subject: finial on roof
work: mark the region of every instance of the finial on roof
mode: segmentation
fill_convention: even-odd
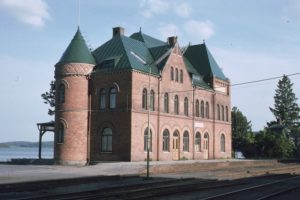
[[[191,42],[189,40],[188,46],[191,46]]]
[[[139,32],[142,32],[142,27],[140,27]]]
[[[78,29],[79,29],[81,17],[81,13],[80,0],[78,0],[78,23],[77,21],[78,25]]]
[[[203,44],[205,44],[205,39],[203,39]]]

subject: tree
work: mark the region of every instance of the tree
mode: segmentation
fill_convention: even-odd
[[[48,114],[51,116],[55,114],[54,108],[55,106],[55,95],[56,91],[55,86],[55,81],[51,81],[50,86],[49,92],[44,92],[46,93],[41,94],[42,99],[43,99],[45,104],[49,104],[50,108],[48,110]]]
[[[255,150],[256,157],[273,158],[288,158],[293,156],[294,150],[294,145],[290,139],[284,134],[281,132],[274,132],[270,130],[272,129],[266,128],[264,130],[259,133],[255,135],[255,140],[256,152]]]
[[[254,156],[253,152],[254,144],[254,136],[252,132],[252,128],[251,121],[248,121],[246,117],[243,114],[237,107],[233,107],[231,112],[232,118],[232,144],[234,151],[241,151],[245,157],[250,157]]]
[[[297,103],[297,99],[294,92],[292,88],[293,84],[290,80],[288,76],[284,75],[282,79],[278,82],[277,88],[275,91],[274,102],[275,100],[274,108],[270,108],[271,111],[274,115],[276,119],[278,124],[283,125],[285,131],[290,138],[293,139],[294,144],[296,148],[296,153],[299,154],[300,152],[300,144],[299,146],[300,140],[300,129],[299,131],[300,125],[300,109],[298,104]]]
[[[299,117],[300,109],[297,103],[297,99],[294,92],[293,91],[292,87],[293,85],[288,77],[285,74],[281,80],[279,80],[274,98],[275,103],[273,108],[270,107],[271,112],[273,113],[278,123],[282,124],[285,128],[287,128],[289,133],[294,127],[299,127],[299,123],[300,115]]]

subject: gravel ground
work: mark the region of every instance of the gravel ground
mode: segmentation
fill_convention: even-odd
[[[47,180],[60,179],[81,177],[92,176],[102,176],[119,175],[136,175],[145,174],[146,168],[146,162],[107,162],[105,163],[98,163],[94,165],[86,166],[72,166],[50,165],[22,165],[0,164],[0,184],[23,182],[42,180]],[[159,166],[166,167],[174,165],[188,164],[211,163],[212,167],[216,164],[227,162],[245,162],[250,160],[239,160],[231,159],[229,160],[205,160],[197,161],[193,160],[179,161],[151,161],[150,166],[155,167]],[[220,173],[212,170],[214,169],[209,170],[195,172],[199,178],[215,178]],[[193,176],[187,173],[186,176]]]

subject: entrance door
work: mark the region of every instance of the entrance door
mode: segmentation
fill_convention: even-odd
[[[179,132],[177,131],[176,130],[173,134],[173,139],[172,154],[172,159],[175,160],[179,160]]]
[[[204,146],[203,151],[204,155],[204,159],[208,159],[209,147],[209,137],[208,133],[205,133],[204,138]]]

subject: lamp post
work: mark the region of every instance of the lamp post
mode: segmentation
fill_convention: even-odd
[[[148,96],[149,96],[148,101],[148,125],[147,142],[147,179],[149,179],[149,170],[150,154],[150,148],[149,150],[150,142],[150,138],[151,140],[150,133],[151,133],[150,128],[150,114],[151,110],[150,112],[151,106],[151,80],[150,75],[151,77],[151,65],[149,65],[149,83],[148,87],[149,91]]]

